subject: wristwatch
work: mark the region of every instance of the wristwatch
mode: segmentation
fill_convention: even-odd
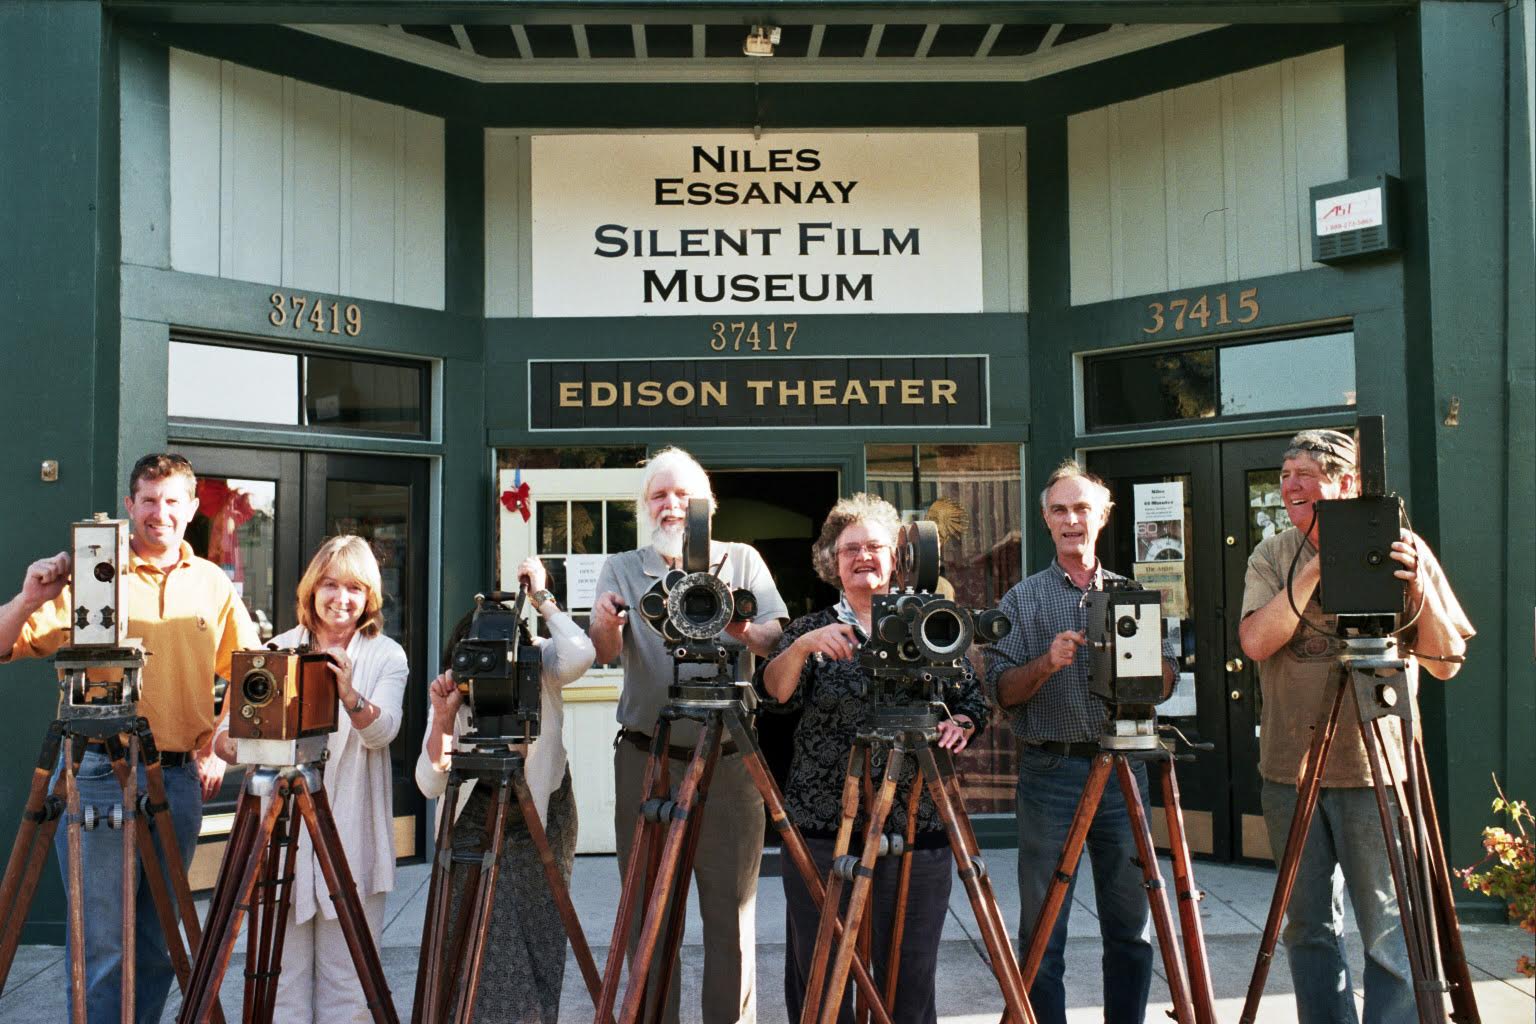
[[[530,599],[531,605],[535,611],[539,611],[546,602],[556,601],[554,594],[547,589],[541,589],[531,592]]]
[[[348,708],[349,713],[354,714],[361,712],[366,704],[365,699],[359,691],[356,702],[352,706]]]

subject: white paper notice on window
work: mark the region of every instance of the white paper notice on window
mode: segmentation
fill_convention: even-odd
[[[1183,520],[1184,505],[1182,481],[1139,484],[1133,486],[1134,495],[1135,521],[1140,522]]]
[[[573,610],[589,610],[595,602],[598,577],[602,566],[607,556],[603,554],[574,554],[566,557],[566,608]]]
[[[1197,712],[1195,677],[1193,672],[1180,672],[1173,693],[1170,698],[1157,708],[1157,713],[1164,718],[1193,717]]]

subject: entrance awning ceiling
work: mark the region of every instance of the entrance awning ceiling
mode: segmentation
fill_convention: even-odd
[[[668,2],[576,0],[508,3],[503,0],[289,0],[285,4],[226,0],[107,0],[113,14],[135,20],[232,24],[275,23],[476,82],[991,81],[1027,81],[1202,33],[1229,23],[1329,23],[1383,19],[1415,5],[1409,0],[1269,0],[1223,4],[1206,0],[1036,0],[1032,2],[970,2],[794,3],[672,0]],[[742,44],[753,25],[777,27],[782,36],[771,58],[745,57]]]

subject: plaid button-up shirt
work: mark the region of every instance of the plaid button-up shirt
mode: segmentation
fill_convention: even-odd
[[[1085,589],[1077,587],[1055,558],[1048,569],[1023,579],[1005,595],[999,607],[1014,628],[1005,638],[984,648],[986,660],[984,687],[988,702],[998,707],[998,680],[1005,671],[1023,665],[1044,654],[1055,636],[1065,630],[1086,631],[1086,614],[1082,604]],[[1025,744],[1045,742],[1097,742],[1108,716],[1108,706],[1089,692],[1089,650],[1079,646],[1072,664],[1052,674],[1028,701],[1006,709],[1014,735]],[[1105,580],[1124,579],[1098,565],[1090,589],[1102,589]],[[1177,667],[1177,654],[1170,639],[1163,638],[1163,656]]]

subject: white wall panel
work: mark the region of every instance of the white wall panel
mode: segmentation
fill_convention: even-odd
[[[168,89],[170,157],[174,195],[171,211],[171,257],[174,268],[213,276],[219,274],[221,71],[218,60],[172,49]]]
[[[486,131],[484,146],[485,214],[485,310],[488,317],[513,317],[518,315],[521,294],[521,251],[520,210],[527,203],[520,154],[524,139],[514,133],[492,129]]]
[[[172,50],[170,59],[172,268],[290,288],[442,309],[444,300],[445,183],[443,122],[437,118],[231,64]]]
[[[1309,186],[1348,177],[1343,50],[1337,48],[1076,115],[1068,122],[1072,302],[1080,304],[1293,271],[1311,266],[1307,195]]]

